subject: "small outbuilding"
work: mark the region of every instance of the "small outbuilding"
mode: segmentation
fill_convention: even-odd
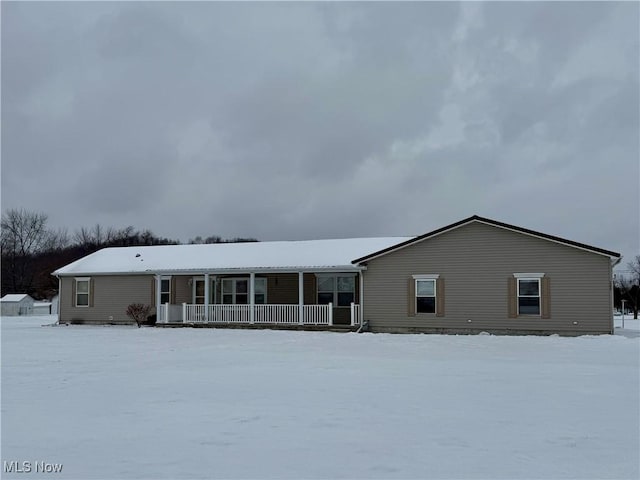
[[[1,316],[11,316],[30,315],[33,311],[34,299],[27,294],[8,294],[0,299],[0,312]]]
[[[34,301],[33,306],[32,315],[49,315],[56,312],[52,312],[52,302],[42,301]]]

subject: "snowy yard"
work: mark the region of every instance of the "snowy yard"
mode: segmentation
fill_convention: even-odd
[[[614,336],[567,338],[555,337],[400,335],[206,329],[164,329],[121,327],[40,327],[54,317],[2,318],[2,461],[59,463],[63,465],[62,474],[2,473],[3,478],[127,479],[132,478],[377,478],[572,479],[639,478],[639,321],[627,320]]]

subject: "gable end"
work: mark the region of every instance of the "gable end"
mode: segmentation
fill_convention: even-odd
[[[474,222],[482,223],[492,226],[543,239],[587,251],[593,253],[610,257],[620,260],[620,254],[618,253],[555,236],[516,226],[475,215],[462,220],[406,241],[360,258],[353,260],[352,264],[359,264],[401,249],[421,242],[425,240]]]

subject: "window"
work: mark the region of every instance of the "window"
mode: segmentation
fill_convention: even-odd
[[[416,313],[436,313],[436,279],[416,279]]]
[[[415,274],[408,278],[408,291],[407,298],[408,302],[407,311],[408,316],[415,316],[418,314],[433,314],[437,317],[445,317],[445,288],[444,279],[438,274]]]
[[[78,307],[89,307],[90,290],[90,278],[75,278],[75,305]]]
[[[249,285],[250,279],[246,278],[224,278],[222,281],[222,304],[249,304]],[[267,296],[267,278],[255,278],[254,287],[254,304],[266,304]]]
[[[540,278],[518,278],[517,288],[518,306],[518,315],[540,315]]]
[[[317,275],[317,304],[327,304],[332,303],[336,306],[343,307],[347,307],[355,301],[355,275]]]
[[[171,303],[171,276],[167,277],[161,277],[160,294],[160,304]]]
[[[204,278],[200,277],[201,278],[193,278],[193,304],[205,304],[205,282]],[[215,299],[214,295],[215,291],[215,278],[210,278],[209,286],[210,284],[209,299],[209,303],[215,303]]]

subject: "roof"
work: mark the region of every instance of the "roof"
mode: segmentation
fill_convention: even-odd
[[[407,241],[411,237],[384,237],[322,240],[258,242],[185,245],[175,245],[105,248],[56,270],[53,274],[62,276],[79,275],[198,272],[229,272],[273,270],[282,271],[320,270],[347,271],[358,269],[350,262],[355,258]]]
[[[25,299],[30,298],[32,298],[27,294],[7,294],[0,299],[0,302],[6,303],[13,302],[19,302]]]
[[[477,222],[521,233],[573,247],[618,259],[622,256],[618,253],[614,252],[555,236],[546,234],[475,215],[462,220],[419,236],[414,237],[405,241],[352,260],[354,264],[358,264],[403,248],[471,223]]]

